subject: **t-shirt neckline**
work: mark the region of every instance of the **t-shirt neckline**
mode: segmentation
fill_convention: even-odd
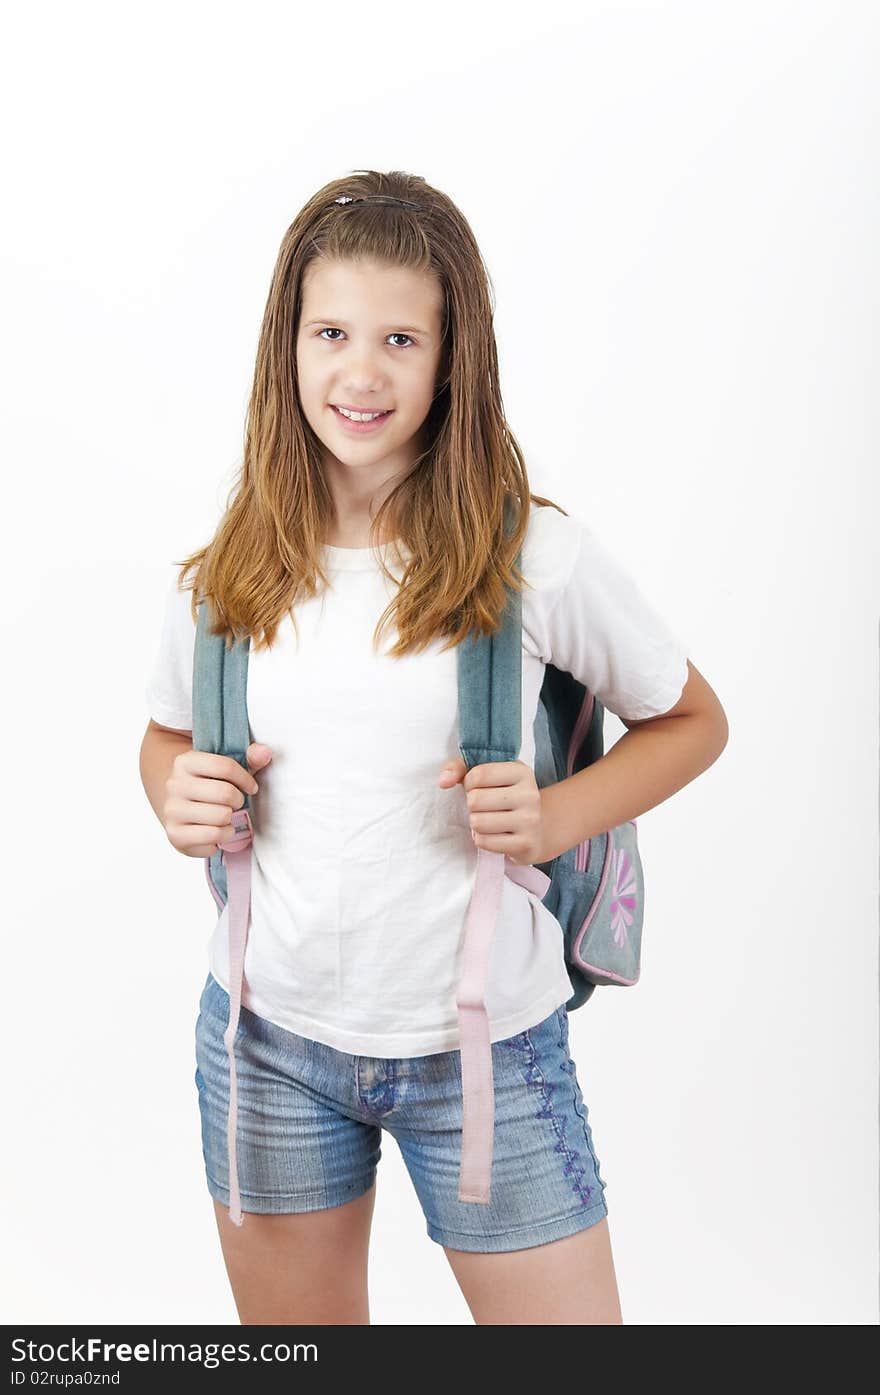
[[[393,560],[393,550],[396,544],[402,551],[406,551],[400,538],[396,538],[385,544],[380,544],[377,549],[370,546],[362,547],[342,547],[324,543],[323,547],[328,566],[334,570],[379,570],[379,551],[390,553]],[[388,555],[384,559],[388,562]]]

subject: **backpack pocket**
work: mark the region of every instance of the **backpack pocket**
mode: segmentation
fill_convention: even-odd
[[[580,848],[575,850],[575,866],[566,870],[570,893],[566,952],[570,962],[590,983],[629,986],[637,983],[640,973],[640,950],[644,911],[644,881],[637,841],[636,820],[631,820],[591,840],[590,857],[584,860]],[[578,904],[578,879],[582,898]]]

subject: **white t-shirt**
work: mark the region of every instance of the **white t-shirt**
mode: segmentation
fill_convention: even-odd
[[[394,590],[369,548],[326,547],[331,588],[296,607],[300,649],[288,614],[269,650],[249,652],[246,705],[253,739],[271,747],[274,759],[256,775],[260,790],[251,803],[253,829],[251,911],[242,989],[243,1006],[285,1029],[350,1053],[389,1057],[425,1055],[460,1048],[456,1001],[464,921],[477,863],[463,784],[444,789],[437,782],[442,764],[459,756],[456,649],[440,653],[441,639],[420,653],[390,660],[386,653],[398,636],[392,623],[376,653],[372,633]],[[573,674],[612,712],[633,720],[664,714],[677,702],[687,678],[687,650],[628,574],[585,524],[550,507],[532,506],[520,567],[533,588],[522,591],[523,725],[520,760],[534,768],[534,722],[546,661]],[[536,1025],[571,996],[560,925],[536,895],[504,876],[501,906],[490,956],[486,1000],[492,1042]],[[170,581],[161,639],[146,689],[149,715],[161,725],[190,730],[194,637],[190,591],[176,590],[177,566]],[[207,945],[211,973],[228,992],[228,911],[221,911]],[[398,575],[393,551],[385,559]]]

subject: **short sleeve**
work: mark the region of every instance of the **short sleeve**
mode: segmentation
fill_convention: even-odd
[[[160,637],[146,685],[145,694],[149,717],[161,725],[188,731],[192,731],[192,678],[196,627],[191,615],[191,590],[179,591],[177,585],[178,569],[176,565],[165,596],[165,606]]]
[[[535,520],[523,549],[523,572],[527,580],[537,579],[535,592],[523,591],[523,639],[543,661],[572,674],[590,690],[608,710],[633,722],[664,714],[678,701],[687,680],[687,645],[652,604],[627,569],[591,529],[580,520],[545,506],[533,512]]]

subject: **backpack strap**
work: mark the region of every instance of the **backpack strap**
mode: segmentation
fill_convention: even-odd
[[[246,751],[251,739],[247,714],[246,691],[250,636],[237,641],[227,650],[224,636],[211,633],[208,601],[198,603],[194,656],[193,697],[193,749],[226,755],[247,769]],[[237,1083],[234,1046],[240,1015],[244,960],[250,912],[252,823],[250,815],[251,795],[245,794],[243,808],[232,811],[233,838],[219,845],[218,852],[206,860],[206,874],[218,900],[228,902],[229,926],[229,1021],[224,1036],[229,1062],[230,1081],[227,1138],[229,1165],[230,1218],[237,1226],[243,1225],[237,1170]]]
[[[465,918],[462,963],[456,994],[459,1027],[463,1098],[463,1116],[458,1201],[489,1204],[494,1132],[494,1084],[489,1019],[485,999],[490,953],[500,909],[505,875],[543,899],[551,879],[535,867],[516,864],[505,854],[478,848],[474,885]],[[517,761],[522,744],[522,594],[509,588],[500,630],[494,635],[468,636],[458,647],[459,750],[468,768],[494,761]],[[515,560],[521,566],[521,551]]]

